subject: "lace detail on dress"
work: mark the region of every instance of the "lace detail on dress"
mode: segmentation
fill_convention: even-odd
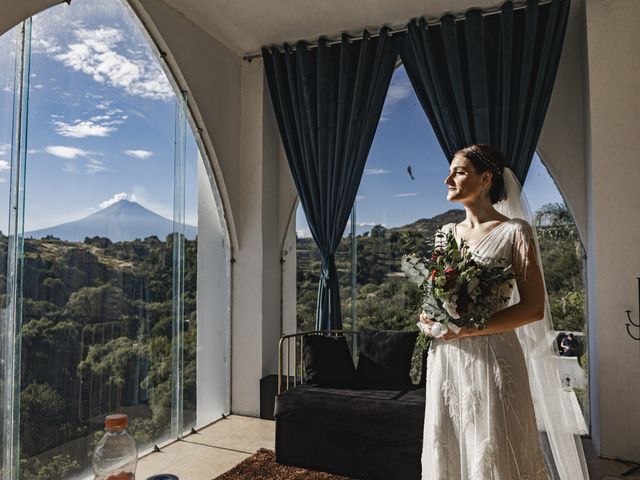
[[[459,422],[459,407],[458,394],[452,381],[448,379],[442,383],[441,390],[443,393],[445,404],[449,406],[449,415],[455,422]]]
[[[493,469],[496,462],[497,452],[496,444],[490,439],[486,439],[478,447],[474,460],[474,466],[472,476],[473,479],[489,479],[493,478]]]
[[[466,349],[466,353],[464,363],[464,368],[466,369],[470,368],[473,362],[481,356],[481,352],[485,351],[486,347],[486,336],[478,336],[476,337],[463,337],[462,341],[467,340],[468,346]]]
[[[477,418],[479,414],[482,400],[480,392],[477,390],[472,388],[463,394],[461,405],[463,420],[465,424],[477,424]]]
[[[437,467],[436,471],[439,472],[438,480],[449,480],[448,463],[448,454],[449,450],[448,433],[443,423],[436,423],[434,427],[433,450],[434,456],[433,461],[437,462]]]
[[[502,358],[497,358],[493,366],[494,379],[498,388],[499,399],[504,403],[508,403],[513,396],[512,388],[513,384],[513,377],[510,366],[506,360]]]

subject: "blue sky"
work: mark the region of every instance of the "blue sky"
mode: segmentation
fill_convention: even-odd
[[[123,198],[133,200],[168,218],[172,218],[175,103],[173,91],[140,27],[120,1],[74,0],[71,6],[61,4],[36,15],[33,20],[27,167],[25,231],[34,230],[80,218]],[[460,206],[446,201],[446,190],[442,182],[449,166],[401,66],[394,75],[360,188],[356,205],[359,233],[374,225],[399,226]],[[9,157],[14,49],[10,32],[0,38],[0,197],[8,198]],[[549,201],[563,201],[543,165],[536,156],[524,188],[534,209]],[[196,147],[192,132],[187,128],[187,223],[197,226]],[[301,235],[308,236],[307,225],[299,208],[296,228]],[[0,210],[0,229],[6,230],[7,208]],[[410,164],[415,178],[411,180],[406,170]]]
[[[33,17],[28,146],[26,177],[25,232],[80,218],[121,199],[136,201],[159,214],[171,219],[173,212],[173,172],[176,100],[173,91],[137,22],[119,1],[75,0],[71,6],[60,4]],[[10,77],[14,57],[9,34],[0,38],[0,66],[3,72],[0,83],[0,195],[8,196],[8,169],[4,168],[9,156],[7,152],[10,141],[11,92]],[[197,225],[196,147],[192,132],[187,127],[187,223]],[[4,230],[7,215],[5,210],[0,218]]]
[[[420,218],[429,218],[453,208],[463,209],[460,204],[446,201],[446,188],[443,182],[448,174],[449,165],[421,106],[413,91],[405,71],[401,65],[394,73],[379,125],[372,146],[356,200],[356,219],[358,234],[368,230],[374,225],[380,224],[390,227],[406,225]],[[528,201],[534,211],[546,202],[564,202],[555,184],[537,155],[535,155],[524,188]],[[311,236],[301,206],[297,210],[296,227],[299,236]],[[411,179],[406,170],[410,164],[415,181]]]

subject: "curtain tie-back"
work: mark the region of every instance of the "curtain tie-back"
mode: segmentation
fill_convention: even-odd
[[[320,276],[320,282],[323,288],[330,289],[330,281],[333,276],[337,275],[337,271],[335,263],[335,256],[332,254],[322,255],[322,262]]]

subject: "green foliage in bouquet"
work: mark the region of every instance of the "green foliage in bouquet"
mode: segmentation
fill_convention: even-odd
[[[496,303],[507,301],[508,297],[500,294],[501,287],[515,278],[506,259],[500,258],[488,264],[477,263],[463,239],[459,246],[453,234],[439,231],[436,235],[441,240],[444,236],[444,242],[440,241],[430,257],[422,257],[412,253],[402,257],[401,268],[410,281],[418,285],[421,295],[421,304],[423,309],[431,319],[445,325],[450,322],[460,327],[484,329],[488,319],[495,310]]]

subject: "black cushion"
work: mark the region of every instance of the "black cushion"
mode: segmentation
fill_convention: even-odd
[[[407,331],[377,330],[362,328],[359,333],[359,350],[360,350],[356,372],[356,385],[412,385],[410,374],[412,356],[419,331]]]
[[[305,379],[307,384],[324,386],[343,387],[352,385],[355,379],[355,368],[345,336],[307,335],[304,339]]]

